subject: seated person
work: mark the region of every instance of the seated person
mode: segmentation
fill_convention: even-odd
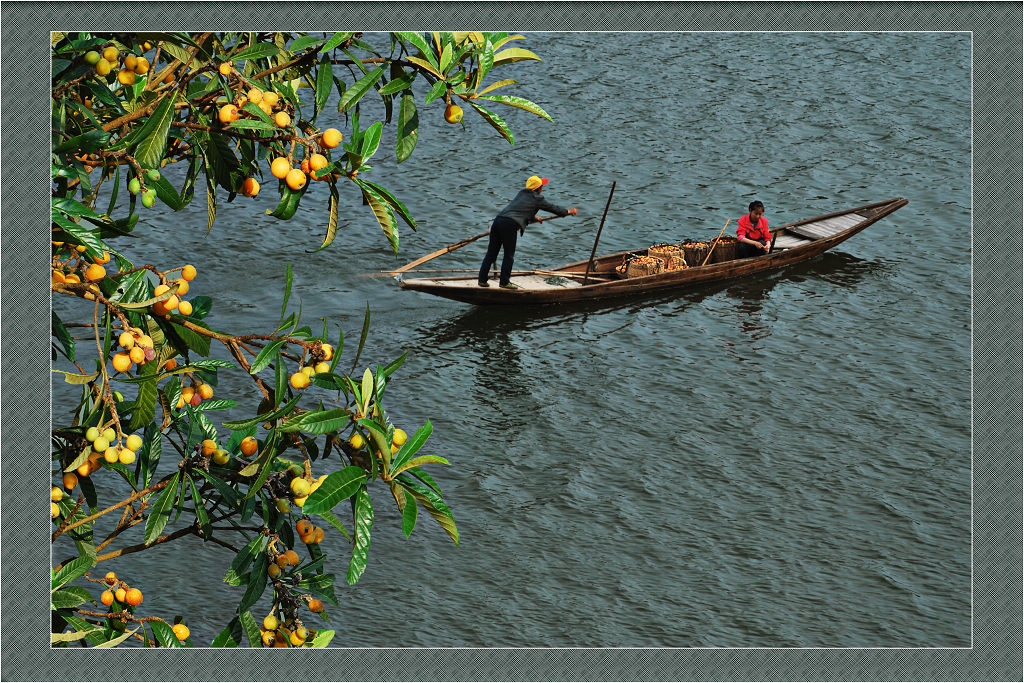
[[[769,252],[772,238],[767,220],[764,216],[764,205],[759,201],[754,201],[749,204],[748,208],[749,214],[739,218],[737,228],[737,258],[745,258],[765,254]]]

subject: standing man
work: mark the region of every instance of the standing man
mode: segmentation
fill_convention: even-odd
[[[491,227],[488,248],[478,276],[478,286],[488,287],[488,274],[491,267],[496,261],[499,250],[504,249],[499,282],[500,287],[510,289],[518,289],[510,280],[517,240],[516,232],[522,235],[527,224],[533,222],[542,223],[543,219],[535,214],[539,210],[545,210],[558,216],[577,215],[578,211],[575,207],[567,210],[549,203],[542,195],[543,188],[548,182],[548,178],[532,176],[525,182],[525,189],[519,191],[512,201],[501,211],[493,221]]]
[[[764,216],[764,204],[759,201],[753,201],[748,206],[748,214],[739,218],[737,222],[737,258],[746,258],[769,253],[772,238],[767,219]]]

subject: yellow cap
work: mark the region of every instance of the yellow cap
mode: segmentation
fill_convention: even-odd
[[[527,189],[534,190],[548,183],[548,178],[541,178],[538,176],[532,176],[527,179],[525,186]]]

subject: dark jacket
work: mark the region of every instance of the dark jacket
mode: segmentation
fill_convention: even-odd
[[[562,217],[568,215],[567,209],[551,204],[538,191],[525,189],[520,190],[510,203],[500,212],[497,217],[506,217],[516,222],[522,230],[528,223],[534,222],[537,210],[543,210]]]

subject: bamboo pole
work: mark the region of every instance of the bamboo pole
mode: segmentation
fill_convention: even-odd
[[[709,251],[704,261],[702,262],[701,266],[705,265],[710,257],[721,237],[728,225],[732,218],[728,218],[726,222],[719,234],[716,238]]]
[[[613,181],[613,182],[600,224],[587,267],[583,283],[586,286],[592,268],[594,259],[605,221],[610,204],[616,185],[617,181]]]
[[[406,271],[428,261],[462,247],[482,237],[489,235],[488,231],[463,240],[415,260],[393,271],[381,271],[382,273],[391,274],[398,274]]]

